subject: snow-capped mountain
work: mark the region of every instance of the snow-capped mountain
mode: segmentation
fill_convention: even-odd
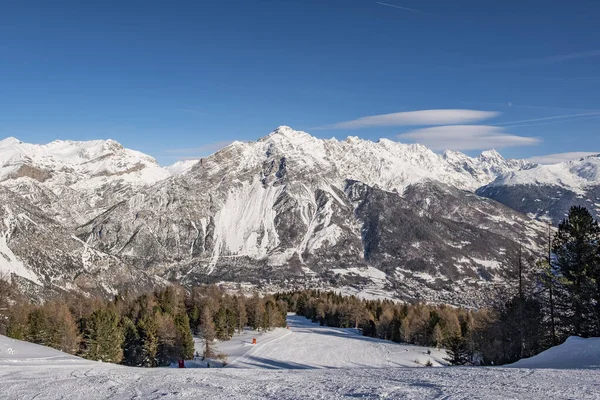
[[[25,197],[57,220],[71,226],[87,222],[92,217],[102,212],[117,202],[133,195],[135,188],[150,185],[174,175],[186,173],[195,161],[180,162],[164,169],[151,157],[140,152],[127,149],[113,140],[73,141],[56,141],[43,145],[24,143],[15,138],[11,137],[0,141],[0,184]]]
[[[357,138],[323,140],[285,126],[254,142],[236,142],[200,161],[186,161],[162,169],[151,157],[126,149],[114,141],[56,142],[41,146],[24,144],[12,138],[0,142],[2,187],[44,215],[51,223],[66,232],[62,240],[81,248],[62,247],[78,261],[72,271],[85,271],[105,265],[106,275],[128,275],[133,283],[138,275],[145,285],[165,279],[189,285],[199,282],[237,281],[282,288],[287,285],[334,286],[363,295],[426,299],[457,304],[478,304],[494,292],[481,290],[481,286],[500,287],[510,278],[520,240],[532,257],[545,235],[545,226],[496,202],[474,195],[474,191],[501,176],[535,168],[525,161],[507,160],[492,150],[473,158],[457,152],[435,153],[423,146],[403,144],[383,139],[375,143]],[[48,274],[16,254],[14,259],[23,263],[20,276],[26,280],[29,272],[40,278],[60,274],[61,265],[55,258]],[[103,278],[93,283],[109,292],[117,288]],[[15,253],[15,241],[7,241],[9,250]],[[92,250],[97,257],[83,256]],[[107,264],[105,257],[115,262]]]
[[[117,293],[117,290],[128,288],[132,290],[147,288],[163,283],[161,279],[122,261],[119,257],[104,253],[89,246],[73,235],[72,231],[49,217],[41,210],[22,197],[1,186],[0,187],[0,273],[0,278],[14,280],[28,293],[34,297],[44,298],[65,291],[73,291],[98,294]]]
[[[551,165],[537,165],[531,168],[518,170],[501,175],[491,183],[481,188],[476,192],[480,195],[494,199],[518,211],[529,214],[537,218],[550,220],[557,225],[567,214],[570,207],[574,205],[586,206],[596,217],[600,217],[600,155],[595,155],[572,161]]]

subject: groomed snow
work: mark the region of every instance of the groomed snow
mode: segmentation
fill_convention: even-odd
[[[348,330],[317,327],[294,316],[290,321],[292,332],[273,332],[271,341],[265,340],[268,334],[249,352],[243,354],[227,368],[193,369],[154,369],[132,368],[83,360],[50,349],[0,336],[0,398],[5,399],[129,399],[188,398],[227,399],[337,399],[346,398],[391,399],[600,399],[600,384],[597,371],[586,369],[541,369],[462,367],[438,368],[374,367],[365,365],[395,347],[402,349],[408,346],[363,338]],[[364,359],[368,362],[352,363],[351,359]],[[376,351],[378,356],[370,355],[369,351]]]
[[[320,326],[303,317],[292,315],[288,315],[289,329],[279,328],[262,336],[254,336],[250,332],[230,341],[221,343],[218,347],[221,352],[233,356],[228,359],[230,367],[240,368],[279,369],[347,368],[382,368],[403,366],[410,367],[422,366],[430,360],[433,366],[448,364],[444,361],[446,352],[432,348],[397,344],[392,342],[365,337],[354,330]],[[252,337],[257,337],[257,345],[250,345]],[[427,354],[428,349],[432,355]]]

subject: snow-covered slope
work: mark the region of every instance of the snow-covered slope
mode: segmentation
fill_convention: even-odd
[[[556,224],[565,217],[571,205],[581,205],[589,209],[596,217],[600,216],[600,155],[594,155],[571,161],[550,165],[537,165],[532,168],[509,172],[501,175],[491,183],[477,190],[477,194],[494,199],[515,209],[539,218],[551,220]]]
[[[565,369],[593,369],[600,370],[600,338],[584,338],[572,336],[567,339],[565,343],[551,348],[535,356],[521,360],[509,366],[517,368],[542,368]]]
[[[434,366],[447,365],[447,353],[443,350],[411,345],[404,345],[363,336],[355,330],[320,326],[301,316],[287,315],[289,329],[279,328],[267,333],[247,332],[228,341],[219,343],[217,347],[220,352],[228,356],[228,368],[275,369],[343,368],[365,368],[422,367],[429,361]],[[257,339],[257,345],[250,344],[252,337]],[[202,352],[201,345],[197,351]]]
[[[15,138],[11,137],[0,141],[0,183],[30,200],[35,205],[48,212],[50,216],[64,223],[72,225],[86,222],[92,217],[99,214],[117,202],[132,196],[137,188],[150,185],[174,175],[185,173],[196,161],[181,162],[169,167],[163,168],[151,157],[140,152],[128,149],[113,140],[74,141],[66,140],[59,140],[43,145],[24,143]]]
[[[545,399],[598,399],[600,388],[597,371],[586,369],[539,370],[533,369],[470,367],[430,368],[421,367],[407,368],[402,365],[418,366],[410,358],[429,357],[418,348],[388,342],[384,343],[343,330],[320,329],[300,320],[296,326],[292,319],[292,332],[268,342],[257,345],[227,368],[193,369],[172,369],[168,368],[148,369],[127,367],[83,360],[32,344],[16,341],[0,336],[0,396],[4,399],[62,399],[66,398],[105,399],[205,398],[216,399],[271,399],[275,400],[360,398],[365,399]],[[7,350],[9,346],[14,350],[11,355]]]
[[[85,364],[94,366],[95,362],[83,359],[48,347],[13,339],[0,334],[0,367],[13,365],[14,368],[18,368],[22,365],[27,366],[37,365],[42,366],[69,365],[74,365]]]
[[[541,185],[558,186],[578,192],[584,191],[589,186],[595,186],[600,185],[600,154],[582,158],[578,160],[569,161],[561,163],[549,165],[536,165],[533,167],[499,175],[499,177],[489,185],[490,187],[499,186],[532,185]]]

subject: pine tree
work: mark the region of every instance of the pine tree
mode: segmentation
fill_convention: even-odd
[[[192,359],[194,355],[194,342],[191,330],[188,316],[184,313],[180,313],[175,316],[174,320],[176,331],[176,351],[175,353],[178,359]]]
[[[589,336],[598,333],[598,326],[597,315],[594,305],[594,298],[597,297],[596,290],[596,284],[593,277],[600,266],[598,247],[600,240],[600,227],[585,207],[575,206],[570,209],[568,218],[561,222],[553,243],[553,251],[556,257],[556,267],[563,290],[559,290],[557,296],[563,296],[561,300],[565,307],[565,312],[561,315],[572,335]]]
[[[238,333],[242,333],[245,327],[248,322],[248,320],[244,298],[242,295],[241,295],[236,298],[236,318],[237,316],[236,326]]]
[[[226,311],[224,307],[220,307],[214,319],[214,324],[215,328],[216,338],[220,340],[228,340],[227,320],[227,316]]]
[[[176,329],[173,317],[169,314],[157,312],[155,318],[157,326],[158,342],[157,354],[156,357],[158,366],[167,366],[178,359],[176,344]]]
[[[29,327],[28,322],[30,310],[29,304],[25,303],[19,303],[10,307],[10,311],[8,315],[8,320],[6,330],[6,335],[14,339],[23,340],[27,340],[28,333]]]
[[[264,308],[263,300],[259,297],[258,293],[255,293],[252,299],[248,303],[248,322],[251,328],[255,330],[260,330],[263,324]]]
[[[119,325],[119,317],[114,310],[105,308],[97,310],[93,313],[85,320],[84,325],[83,344],[82,355],[86,358],[106,362],[119,363],[122,359],[123,354],[122,350],[123,336],[121,328]]]
[[[235,312],[228,309],[226,310],[227,330],[227,339],[231,339],[235,333],[236,329],[237,321],[237,317]]]
[[[158,329],[154,314],[150,314],[138,321],[137,328],[141,343],[141,366],[148,367],[154,367],[158,366],[157,354],[158,350]]]
[[[36,308],[29,314],[28,325],[28,331],[26,339],[30,342],[42,345],[49,345],[51,337],[49,323],[46,314],[42,308]]]
[[[121,323],[124,335],[123,350],[123,358],[122,363],[129,366],[143,366],[142,357],[142,342],[136,326],[131,319],[127,317],[123,317]]]
[[[468,349],[467,344],[465,340],[462,336],[458,334],[454,334],[446,340],[445,347],[447,348],[448,356],[445,360],[449,362],[453,365],[464,365],[468,363],[469,359]]]
[[[203,309],[201,316],[201,329],[202,337],[204,341],[204,358],[214,358],[215,354],[213,349],[212,344],[215,338],[215,326],[214,326],[212,314],[207,305]]]

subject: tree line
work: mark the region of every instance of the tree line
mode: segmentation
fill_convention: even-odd
[[[0,333],[13,338],[52,347],[58,350],[93,360],[143,367],[166,366],[179,359],[192,359],[195,353],[194,333],[202,339],[202,357],[217,358],[213,345],[214,339],[227,340],[247,327],[258,330],[268,330],[286,324],[287,304],[270,296],[259,296],[247,297],[241,294],[230,294],[215,286],[195,287],[189,292],[178,286],[171,286],[142,295],[119,295],[108,301],[102,299],[68,295],[63,298],[50,300],[40,305],[33,304],[18,293],[15,285],[0,279]]]

